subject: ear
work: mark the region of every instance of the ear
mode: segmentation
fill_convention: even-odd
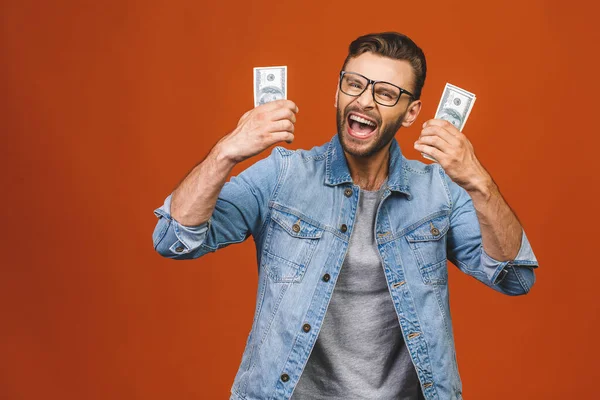
[[[402,126],[406,128],[410,126],[411,126],[418,116],[420,112],[422,104],[421,100],[416,100],[409,104],[407,108],[404,119],[402,123]]]
[[[339,90],[339,85],[338,85],[335,96],[335,100],[334,107],[337,108],[338,106]]]

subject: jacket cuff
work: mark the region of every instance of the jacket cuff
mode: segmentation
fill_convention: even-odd
[[[165,218],[170,221],[169,228],[171,232],[167,232],[164,239],[169,241],[166,244],[173,255],[183,255],[189,253],[201,246],[206,237],[206,233],[208,230],[210,221],[204,223],[196,226],[186,226],[182,225],[172,218],[170,213],[171,203],[171,195],[169,195],[161,207],[154,210],[154,214],[159,218]]]
[[[499,261],[493,258],[486,253],[482,245],[482,251],[481,262],[483,269],[490,280],[495,285],[501,283],[504,278],[508,273],[508,267],[513,266],[522,266],[536,268],[538,267],[538,262],[533,252],[530,244],[524,231],[522,229],[522,237],[521,246],[517,255],[514,260],[504,261]]]

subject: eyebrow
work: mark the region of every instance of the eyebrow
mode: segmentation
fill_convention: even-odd
[[[360,75],[368,79],[370,79],[376,82],[387,83],[395,86],[402,89],[406,90],[408,89],[404,89],[402,85],[397,84],[386,80],[382,80],[372,79],[366,76],[366,75],[356,71],[346,70],[347,73],[352,73]]]

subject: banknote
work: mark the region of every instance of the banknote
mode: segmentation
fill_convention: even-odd
[[[274,67],[254,67],[254,107],[276,100],[283,99],[287,99],[287,66],[278,66]]]
[[[435,119],[442,119],[450,122],[461,132],[470,114],[476,99],[476,95],[447,82],[435,115]],[[432,157],[422,152],[423,157],[433,161],[437,161]]]

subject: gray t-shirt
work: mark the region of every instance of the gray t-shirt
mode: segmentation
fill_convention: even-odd
[[[398,320],[386,282],[374,235],[376,212],[386,185],[381,190],[374,192],[361,190],[354,229],[351,236],[349,248],[339,276],[320,332],[309,359],[292,396],[292,400],[351,400],[356,399],[391,400],[419,400],[423,398],[418,379],[402,336]]]

